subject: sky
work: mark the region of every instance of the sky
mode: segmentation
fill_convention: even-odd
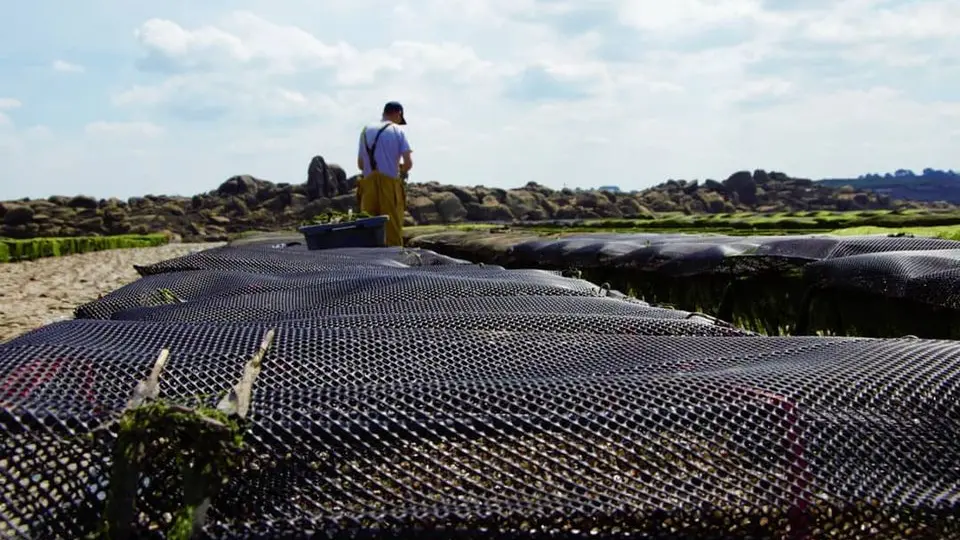
[[[762,168],[808,178],[842,177],[907,168],[960,168],[960,2],[953,0],[356,0],[35,0],[7,3],[0,27],[0,200],[83,194],[104,198],[151,194],[190,195],[211,190],[231,176],[244,173],[276,182],[303,183],[310,158],[317,154],[355,174],[360,127],[379,119],[384,102],[398,99],[405,107],[414,161],[410,181],[514,188],[532,181],[556,188],[613,185],[637,190],[671,179],[723,179],[736,170]]]

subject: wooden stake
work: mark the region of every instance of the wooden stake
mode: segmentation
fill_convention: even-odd
[[[272,344],[275,337],[275,329],[270,329],[265,335],[257,351],[246,364],[240,380],[218,404],[217,409],[228,415],[236,415],[241,418],[245,418],[249,411],[253,384],[262,367],[262,361]]]

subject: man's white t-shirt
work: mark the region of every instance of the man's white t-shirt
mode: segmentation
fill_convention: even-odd
[[[374,150],[374,156],[377,166],[377,170],[386,175],[395,178],[399,178],[399,159],[403,153],[411,150],[405,134],[401,126],[390,122],[383,121],[367,125],[363,131],[363,137],[359,142],[359,155],[362,160],[364,177],[372,172],[367,149],[364,145],[369,148],[374,148],[374,141],[381,129],[387,126],[380,134]]]

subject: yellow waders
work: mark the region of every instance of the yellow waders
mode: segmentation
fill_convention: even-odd
[[[402,231],[406,206],[406,200],[405,187],[400,179],[388,176],[375,170],[359,180],[357,186],[357,194],[360,211],[368,213],[372,216],[385,215],[390,216],[385,225],[386,246],[403,246],[403,240]]]

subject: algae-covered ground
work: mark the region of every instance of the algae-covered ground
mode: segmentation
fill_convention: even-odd
[[[606,233],[657,232],[683,232],[703,234],[750,235],[830,234],[857,235],[891,234],[925,236],[960,240],[960,211],[905,210],[900,212],[891,211],[755,213],[719,214],[702,215],[662,214],[650,219],[604,219],[514,223],[509,225],[499,224],[467,223],[409,226],[404,229],[407,236],[411,237],[448,230],[508,230],[542,234],[556,234],[602,232]]]
[[[155,247],[169,243],[170,237],[164,234],[151,234],[147,235],[131,235],[72,237],[38,238],[28,239],[11,239],[0,237],[0,262],[14,262],[49,257],[86,253],[113,249]]]

